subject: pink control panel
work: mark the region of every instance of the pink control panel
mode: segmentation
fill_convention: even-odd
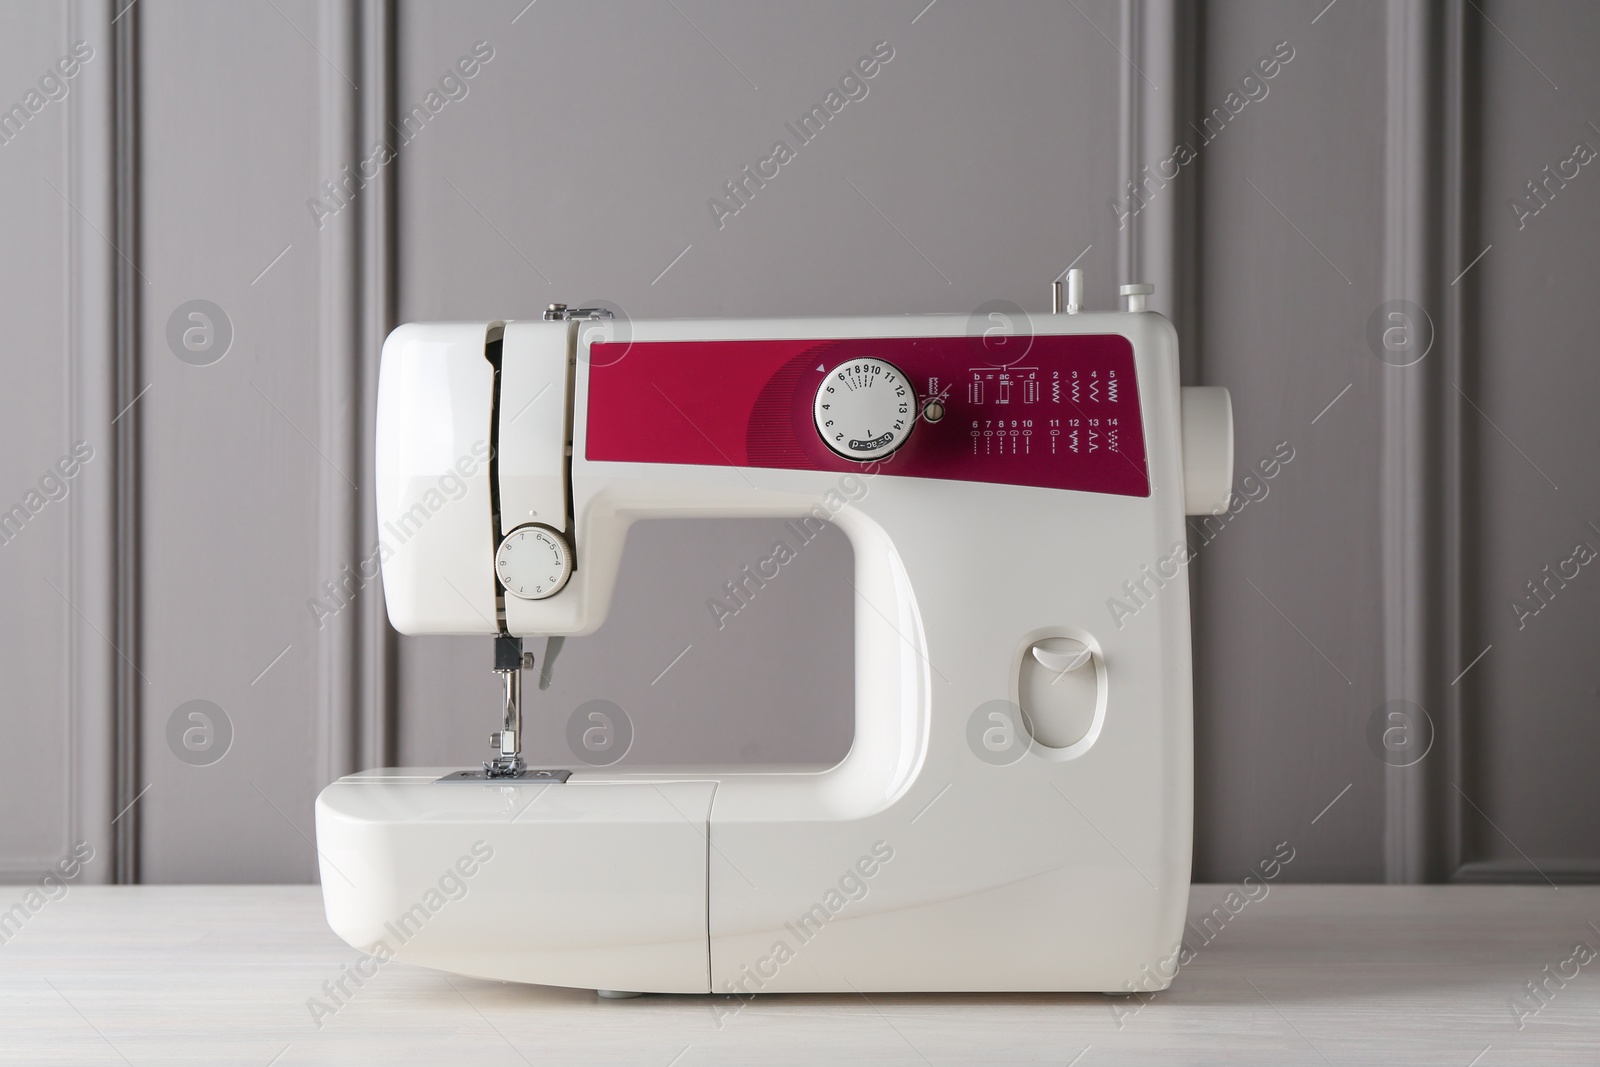
[[[596,344],[591,352],[585,455],[588,460],[839,471],[861,470],[865,464],[841,457],[822,444],[813,420],[813,398],[829,371],[850,361],[887,361],[900,369],[916,389],[919,412],[935,399],[944,409],[938,421],[919,418],[907,442],[873,468],[895,476],[999,483],[1144,497],[1149,495],[1146,455],[1132,345],[1116,334],[1034,337],[1020,358],[1012,348],[1002,365],[979,337],[800,340],[667,341]]]

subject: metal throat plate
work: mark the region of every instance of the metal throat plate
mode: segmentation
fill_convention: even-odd
[[[500,776],[490,777],[483,769],[457,771],[436,780],[436,784],[450,782],[480,782],[514,784],[537,783],[566,783],[572,774],[571,770],[557,769],[529,769],[516,776]]]

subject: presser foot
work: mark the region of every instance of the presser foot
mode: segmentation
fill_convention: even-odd
[[[522,776],[526,770],[526,763],[519,754],[500,756],[493,760],[483,762],[483,774],[489,778],[517,778]]]

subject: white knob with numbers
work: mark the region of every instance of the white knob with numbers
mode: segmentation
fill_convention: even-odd
[[[573,570],[572,552],[564,536],[550,527],[540,524],[528,524],[512,530],[504,536],[495,556],[495,573],[508,593],[525,600],[540,600],[555,595],[565,586]]]
[[[916,399],[914,390],[903,372],[886,360],[860,359],[838,365],[828,372],[818,388],[814,403],[814,421],[821,439],[830,450],[848,459],[866,461],[883,457],[895,451],[908,439],[916,419]]]

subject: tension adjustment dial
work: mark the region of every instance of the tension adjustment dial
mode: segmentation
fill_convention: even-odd
[[[814,400],[814,421],[821,439],[833,452],[851,460],[868,461],[884,457],[898,449],[908,439],[916,420],[916,398],[910,382],[901,370],[887,361],[875,359],[858,359],[833,367],[820,383]]]
[[[508,593],[521,599],[540,600],[554,595],[562,589],[572,573],[573,559],[570,547],[563,534],[543,524],[527,524],[512,530],[503,538],[495,556],[495,573]]]

